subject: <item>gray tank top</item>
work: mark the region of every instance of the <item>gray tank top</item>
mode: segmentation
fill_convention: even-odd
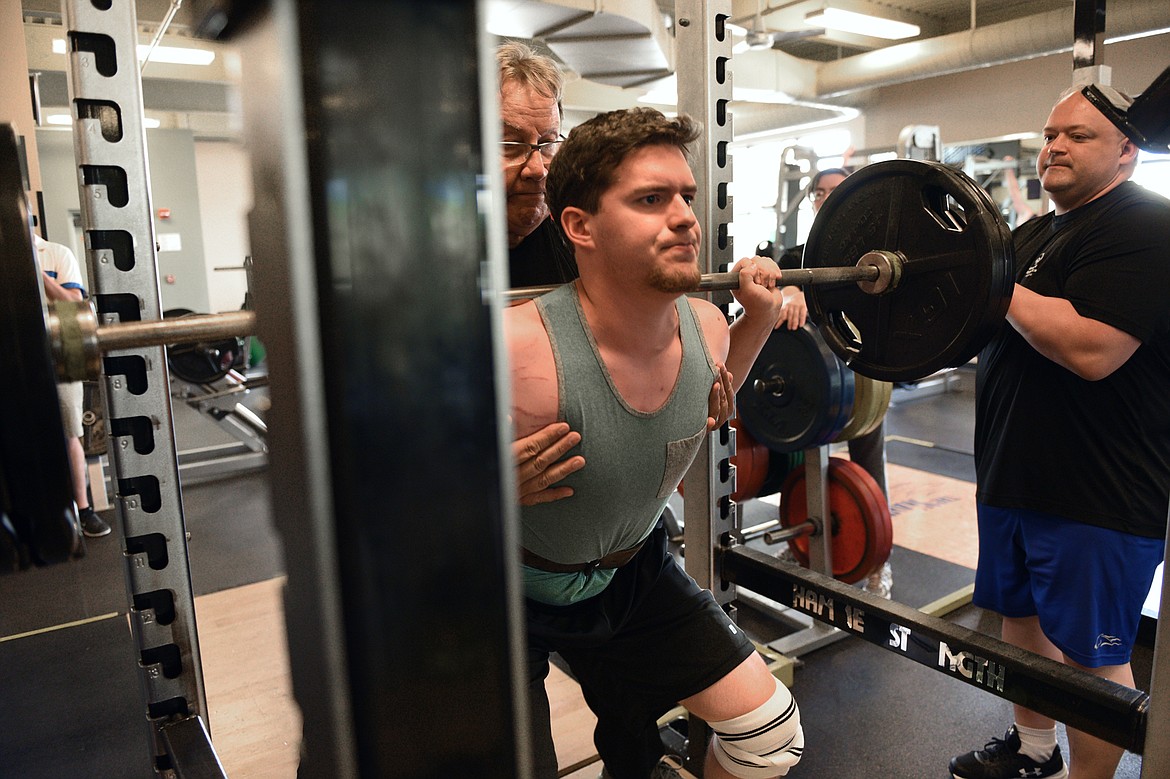
[[[631,408],[620,395],[604,363],[582,311],[575,284],[569,284],[535,301],[551,342],[557,374],[560,418],[583,436],[575,452],[585,456],[586,467],[563,481],[575,491],[569,499],[521,508],[522,546],[542,557],[560,563],[584,563],[633,546],[646,538],[694,457],[706,433],[709,392],[715,378],[715,368],[700,327],[689,301],[683,296],[676,302],[682,343],[681,368],[670,396],[658,410],[648,414]],[[526,587],[531,579],[555,580],[561,585],[588,574],[552,574],[527,570]],[[600,571],[595,576],[605,577],[580,591],[602,590],[612,572]],[[529,595],[546,602],[564,602],[566,596],[541,596],[528,586]]]

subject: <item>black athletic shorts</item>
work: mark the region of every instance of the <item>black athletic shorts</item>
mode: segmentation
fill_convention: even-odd
[[[653,762],[663,753],[657,737],[657,719],[681,700],[700,692],[724,677],[755,651],[752,643],[717,604],[710,592],[699,587],[669,553],[665,529],[660,521],[632,562],[619,569],[607,589],[592,598],[567,606],[555,606],[527,600],[528,657],[530,689],[534,697],[533,724],[539,764],[548,714],[547,703],[541,700],[550,652],[558,652],[569,666],[599,722],[594,741],[611,774],[621,777],[620,762]]]

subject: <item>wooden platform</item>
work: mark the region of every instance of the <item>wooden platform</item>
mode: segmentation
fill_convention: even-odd
[[[202,596],[196,599],[198,625],[213,742],[231,779],[288,779],[296,776],[300,738],[300,715],[292,696],[282,601],[283,577]],[[887,466],[895,544],[974,569],[977,557],[974,488],[970,483],[895,465]],[[571,779],[594,779],[600,770],[591,738],[595,718],[586,706],[575,682],[554,666],[548,681],[554,736],[561,767],[582,765],[567,776]]]
[[[196,612],[212,741],[225,769],[231,778],[284,779],[295,777],[299,759],[301,719],[292,695],[282,597],[283,577],[197,597]]]

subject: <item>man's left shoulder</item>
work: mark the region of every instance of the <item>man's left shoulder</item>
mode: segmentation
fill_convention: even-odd
[[[686,298],[690,305],[712,356],[717,362],[726,359],[730,336],[728,321],[726,316],[720,308],[704,298],[691,296]]]
[[[1117,188],[1113,202],[1115,208],[1125,211],[1135,210],[1144,214],[1149,214],[1159,218],[1170,219],[1170,199],[1133,181],[1128,181]]]
[[[704,326],[719,324],[726,326],[727,320],[722,310],[705,298],[697,296],[687,296],[686,299],[697,318]]]
[[[521,302],[506,306],[503,310],[503,318],[505,330],[509,336],[515,338],[533,338],[538,332],[543,330],[543,323],[534,299]]]
[[[1079,221],[1091,230],[1112,240],[1136,241],[1140,243],[1159,243],[1170,239],[1170,200],[1133,182],[1127,182],[1086,205],[1084,218]]]

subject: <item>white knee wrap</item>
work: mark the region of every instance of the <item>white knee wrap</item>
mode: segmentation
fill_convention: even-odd
[[[797,704],[785,686],[777,682],[775,692],[763,705],[751,712],[729,720],[709,723],[715,734],[712,745],[719,764],[731,774],[742,779],[757,779],[786,775],[789,769],[800,760],[803,749],[803,736]]]

